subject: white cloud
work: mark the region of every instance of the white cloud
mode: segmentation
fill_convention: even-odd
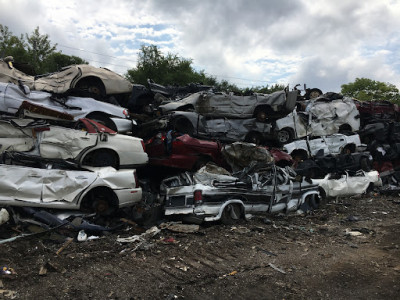
[[[98,0],[77,1],[73,0],[32,1],[24,0],[0,0],[0,14],[1,24],[6,25],[15,34],[30,33],[39,25],[41,33],[49,34],[51,41],[58,44],[64,53],[79,56],[98,66],[104,66],[124,74],[126,69],[134,67],[141,44],[157,44],[162,51],[174,53],[186,58],[192,58],[195,68],[238,84],[242,87],[278,83],[288,84],[305,83],[310,87],[319,87],[325,91],[340,91],[340,84],[351,82],[358,76],[392,83],[400,87],[399,33],[400,23],[400,1],[350,0],[319,0],[278,0],[266,1],[250,0],[204,1],[190,0],[156,0],[142,1],[118,0],[114,1]]]

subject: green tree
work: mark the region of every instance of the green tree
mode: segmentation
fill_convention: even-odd
[[[48,57],[55,52],[57,44],[52,46],[48,35],[41,35],[39,31],[39,27],[36,27],[34,31],[33,31],[31,35],[25,34],[27,42],[27,50],[29,57],[29,62],[38,74],[46,73],[46,69],[45,62]]]
[[[25,50],[26,45],[22,34],[20,38],[12,34],[12,33],[7,26],[0,25],[0,57],[13,56],[15,61],[27,61],[28,56],[26,49]]]
[[[148,77],[158,83],[164,85],[185,85],[194,82],[200,82],[209,85],[214,85],[216,81],[215,77],[206,76],[205,71],[196,72],[192,66],[192,60],[179,57],[178,55],[169,53],[165,56],[155,45],[146,46],[142,45],[138,57],[138,62],[136,68],[127,71],[126,78],[136,83],[146,84]]]
[[[269,86],[270,85],[266,85],[265,87],[258,87],[254,88],[255,91],[260,93],[269,94],[277,91],[281,91],[285,89],[286,87],[285,85],[281,84],[276,84]]]
[[[398,88],[394,85],[390,83],[386,83],[365,78],[356,78],[354,82],[341,85],[341,93],[345,96],[352,97],[362,101],[366,101],[375,100],[373,101],[385,100],[398,103],[400,102],[400,96]]]
[[[43,63],[42,71],[45,73],[54,72],[59,70],[63,67],[76,64],[88,64],[88,62],[76,56],[71,56],[63,54],[60,52],[54,52],[47,56]]]

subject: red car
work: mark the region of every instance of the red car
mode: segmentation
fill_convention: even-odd
[[[149,164],[154,165],[163,166],[188,170],[196,170],[211,161],[220,166],[225,166],[226,164],[220,151],[222,146],[219,142],[201,140],[191,137],[187,134],[179,135],[174,132],[170,132],[166,133],[159,133],[152,138],[146,141],[145,145],[146,151],[149,157]]]
[[[354,100],[356,106],[360,113],[361,120],[362,126],[376,121],[389,120],[398,121],[400,118],[400,109],[398,105],[388,101],[360,101]]]

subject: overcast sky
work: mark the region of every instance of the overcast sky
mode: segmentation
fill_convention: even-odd
[[[298,83],[321,88],[323,92],[332,91],[339,92],[342,84],[353,82],[358,76],[394,84],[400,89],[400,1],[396,0],[213,0],[76,0],[0,0],[0,24],[7,26],[14,35],[30,33],[38,26],[41,34],[48,34],[52,43],[58,43],[57,49],[68,55],[76,55],[88,61],[91,65],[105,67],[121,74],[136,66],[137,54],[141,45],[157,45],[165,55],[169,52],[193,60],[193,66],[220,80],[224,79],[241,87],[262,86],[278,83],[293,86]]]

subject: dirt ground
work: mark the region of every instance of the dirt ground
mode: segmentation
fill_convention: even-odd
[[[323,205],[320,209],[306,215],[254,216],[251,220],[232,226],[210,224],[193,233],[184,233],[163,229],[159,233],[140,242],[124,243],[117,242],[117,237],[128,237],[141,234],[145,229],[130,225],[97,239],[80,242],[73,240],[57,256],[57,252],[65,243],[65,236],[58,231],[20,239],[0,245],[0,264],[12,269],[14,274],[0,275],[0,299],[206,299],[400,299],[400,197],[371,195],[361,197],[343,199]]]

